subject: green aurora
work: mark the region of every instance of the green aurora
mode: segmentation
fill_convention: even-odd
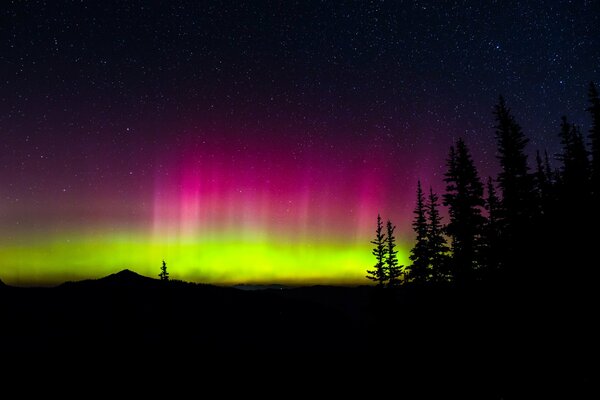
[[[69,280],[97,278],[128,268],[146,276],[157,277],[162,260],[166,260],[172,279],[227,285],[244,283],[249,284],[273,283],[292,284],[308,284],[331,283],[345,285],[366,284],[365,271],[374,263],[369,242],[351,245],[341,242],[305,241],[301,243],[273,239],[241,240],[231,236],[205,238],[201,237],[173,240],[158,240],[142,233],[106,233],[84,234],[74,232],[16,239],[3,238],[0,246],[1,278],[6,284],[23,285],[53,285]],[[399,258],[402,263],[407,261],[407,248],[401,243],[399,247]]]

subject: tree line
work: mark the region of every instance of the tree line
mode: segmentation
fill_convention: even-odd
[[[598,225],[598,207],[600,196],[600,99],[596,85],[589,83],[587,111],[592,119],[588,135],[563,115],[557,128],[557,135],[560,140],[561,152],[552,156],[559,166],[554,169],[547,151],[537,151],[532,167],[529,162],[527,149],[528,139],[501,95],[494,109],[496,146],[500,169],[497,176],[482,180],[466,142],[461,137],[450,148],[446,162],[445,191],[440,198],[431,187],[425,193],[419,180],[416,189],[416,203],[412,225],[415,235],[415,242],[409,257],[411,265],[399,266],[395,249],[394,225],[389,220],[384,230],[382,218],[378,214],[373,253],[376,259],[373,269],[367,270],[367,277],[381,286],[393,287],[405,282],[417,284],[448,282],[458,285],[467,285],[478,281],[509,282],[546,282],[554,280],[588,282],[594,281],[598,274],[593,266]],[[444,224],[439,210],[443,206],[447,208],[448,221]]]

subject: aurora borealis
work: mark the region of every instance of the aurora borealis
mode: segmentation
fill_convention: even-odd
[[[49,221],[25,219],[13,221],[19,228],[3,238],[3,257],[16,261],[3,275],[8,282],[21,280],[23,271],[48,280],[79,279],[89,276],[102,276],[124,267],[155,276],[156,260],[167,259],[173,275],[178,278],[203,282],[231,283],[252,282],[326,282],[359,283],[364,277],[363,265],[370,263],[370,236],[375,212],[411,213],[409,209],[403,210],[401,204],[411,205],[407,198],[398,206],[379,207],[388,198],[408,193],[401,188],[386,190],[385,181],[393,178],[391,174],[373,173],[378,157],[369,148],[352,163],[324,157],[291,155],[287,143],[271,144],[265,151],[250,142],[229,149],[205,140],[201,143],[190,143],[174,154],[165,154],[154,162],[162,168],[151,176],[130,179],[131,187],[123,193],[139,195],[139,204],[131,205],[128,198],[96,198],[94,193],[78,193],[75,198],[69,196],[74,187],[46,194],[47,202],[25,205],[26,212],[50,216]],[[13,210],[12,218],[24,218]],[[240,155],[242,146],[249,152]]]
[[[370,242],[378,212],[398,225],[399,263],[406,263],[412,240],[411,222],[416,180],[440,192],[447,148],[459,136],[468,141],[483,177],[495,171],[491,107],[501,92],[513,107],[534,148],[558,148],[556,115],[567,114],[578,124],[585,120],[585,85],[599,74],[598,4],[590,2],[491,2],[486,6],[462,2],[358,2],[344,5],[309,1],[269,4],[229,2],[32,2],[11,3],[0,11],[0,136],[0,280],[12,284],[54,284],[70,279],[96,278],[126,268],[155,277],[164,258],[174,279],[225,284],[250,283],[310,283],[365,284],[365,270],[373,265]]]

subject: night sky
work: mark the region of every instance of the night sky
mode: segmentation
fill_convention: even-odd
[[[216,283],[365,283],[365,270],[373,265],[369,242],[378,212],[398,225],[400,261],[406,263],[413,237],[410,226],[417,179],[441,193],[446,154],[452,141],[462,136],[471,148],[482,177],[497,172],[492,107],[502,93],[531,141],[529,148],[557,153],[559,117],[564,114],[587,131],[586,88],[590,80],[600,81],[600,1],[551,1],[355,2],[184,2],[90,1],[4,2],[0,12],[0,279],[11,284],[39,284],[98,277],[126,268],[155,277],[164,257],[173,278]]]

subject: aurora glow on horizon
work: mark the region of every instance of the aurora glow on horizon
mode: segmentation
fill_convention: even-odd
[[[67,280],[100,277],[127,268],[155,278],[164,258],[173,279],[215,283],[368,284],[364,274],[373,264],[370,245],[378,213],[396,223],[400,262],[406,264],[413,237],[411,226],[416,180],[442,194],[447,148],[460,136],[468,143],[482,178],[496,173],[491,109],[499,94],[504,94],[531,142],[531,148],[558,152],[556,116],[565,114],[581,126],[588,118],[583,108],[587,81],[598,80],[600,36],[596,34],[599,2],[523,2],[510,7],[499,1],[484,5],[467,2],[326,2],[310,0],[272,4],[255,2],[76,2],[33,1],[9,3],[0,10],[0,139],[0,280],[12,285],[55,284]]]
[[[3,278],[9,283],[49,283],[102,276],[126,267],[150,276],[156,275],[157,262],[166,259],[173,278],[223,284],[250,283],[319,283],[364,284],[365,267],[372,263],[369,244],[377,212],[392,213],[378,206],[402,190],[384,190],[384,183],[391,175],[378,172],[372,164],[383,158],[370,148],[352,166],[349,162],[341,169],[331,168],[338,161],[329,159],[330,165],[317,165],[313,153],[306,159],[276,151],[271,147],[264,151],[256,148],[244,155],[239,155],[239,148],[223,148],[204,139],[201,144],[188,143],[166,163],[160,164],[160,171],[155,171],[150,199],[133,204],[129,211],[120,208],[117,197],[112,199],[115,209],[106,210],[107,199],[96,200],[81,193],[71,202],[67,192],[46,196],[48,201],[35,207],[30,204],[26,208],[29,213],[35,208],[41,214],[73,218],[74,210],[81,211],[75,220],[35,224],[25,229],[23,236],[18,233],[3,236],[2,259],[16,261],[4,266]],[[400,260],[407,260],[406,239],[400,234]],[[126,220],[110,222],[112,213],[119,214],[130,213]],[[132,176],[130,193],[139,182]],[[405,198],[406,212],[410,213],[410,201]],[[402,210],[400,203],[394,211]],[[250,142],[242,148],[251,148]],[[290,148],[287,143],[281,149]]]

